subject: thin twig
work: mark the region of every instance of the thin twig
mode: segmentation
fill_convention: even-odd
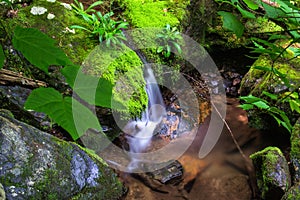
[[[249,159],[244,153],[240,146],[239,145],[229,125],[226,121],[222,116],[221,114],[213,102],[211,102],[211,104],[217,113],[218,115],[225,125],[234,143],[240,154],[244,160],[245,162],[245,167],[248,173],[252,190],[254,198],[255,196],[256,198],[257,190],[256,183],[256,179],[255,174],[253,170],[250,166],[252,166],[252,164]]]

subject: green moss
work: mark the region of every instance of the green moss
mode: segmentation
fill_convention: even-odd
[[[44,32],[49,36],[57,41],[57,45],[62,48],[70,59],[75,63],[80,64],[88,54],[91,49],[97,44],[97,41],[89,37],[85,32],[76,30],[75,34],[68,31],[66,28],[74,24],[79,25],[84,25],[85,22],[80,18],[76,16],[74,12],[65,8],[58,1],[54,3],[48,2],[45,0],[41,1],[34,1],[29,6],[22,8],[18,9],[18,15],[13,18],[2,19],[2,22],[6,24],[6,30],[7,34],[11,36],[14,29],[17,25],[24,27],[36,28]],[[46,8],[47,12],[42,15],[34,15],[29,12],[33,6],[41,6]],[[55,15],[55,18],[50,20],[47,19],[47,13],[51,13]]]
[[[148,101],[147,95],[145,89],[145,80],[144,82],[142,67],[143,65],[141,61],[134,51],[133,51],[125,45],[117,47],[112,47],[108,48],[101,46],[97,47],[89,56],[84,63],[84,70],[88,73],[93,75],[100,76],[111,82],[114,86],[113,92],[114,100],[123,104],[126,108],[117,108],[117,112],[118,111],[124,114],[123,118],[129,118],[133,117],[138,116],[142,113],[147,105]]]
[[[280,187],[283,191],[287,191],[291,185],[289,170],[287,162],[283,154],[279,148],[275,147],[268,147],[264,149],[251,155],[250,156],[254,164],[256,173],[257,181],[258,186],[262,193],[262,198],[265,199],[270,191],[275,187]]]
[[[283,31],[282,27],[279,26],[273,22],[268,19],[264,17],[258,17],[254,19],[248,19],[246,23],[245,22],[245,27],[248,32],[253,32],[257,34],[258,33],[263,33],[278,32]]]
[[[300,117],[297,122],[295,124],[293,128],[293,129],[290,140],[291,142],[291,155],[293,158],[297,158],[300,162]]]
[[[165,1],[143,0],[145,1],[137,0],[127,0],[118,2],[126,9],[124,13],[125,17],[129,19],[131,23],[134,27],[142,28],[147,27],[159,27],[161,28],[168,24],[172,26],[179,26],[179,20],[182,20],[184,17],[187,4],[188,6],[188,1],[180,1],[179,7],[174,5],[179,2],[169,1]]]
[[[279,148],[277,147],[268,147],[264,149],[255,153],[250,155],[250,156],[251,159],[255,159],[259,156],[265,155],[271,162],[275,162],[277,160],[275,159],[274,158],[278,157],[273,155],[275,154],[270,153],[269,155],[269,152],[276,152],[278,155],[283,156],[283,154]]]

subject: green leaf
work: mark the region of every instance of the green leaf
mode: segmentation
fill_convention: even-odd
[[[12,41],[15,48],[21,52],[29,62],[45,72],[48,73],[48,67],[51,65],[64,66],[68,64],[72,63],[61,49],[55,46],[55,40],[49,37],[37,29],[31,28],[24,28],[17,26],[14,31],[14,36]]]
[[[101,128],[97,118],[88,108],[84,106],[74,99],[70,97],[63,97],[59,92],[52,88],[39,88],[32,91],[27,100],[25,104],[25,108],[29,110],[29,109],[45,113],[64,129],[69,132],[73,139],[75,140],[82,136],[90,127],[97,130],[101,130]]]
[[[272,68],[271,67],[261,66],[255,66],[252,68],[256,69],[269,72],[272,72]]]
[[[256,4],[255,1],[251,0],[243,0],[243,1],[249,8],[253,10],[257,10],[259,7],[260,6]]]
[[[181,48],[179,44],[175,42],[172,42],[172,43],[176,49],[179,54],[183,53],[182,52]]]
[[[163,46],[159,46],[157,49],[157,53],[161,53],[164,49],[164,47]]]
[[[268,104],[262,101],[256,101],[258,102],[253,102],[254,105],[261,109],[267,109],[271,106],[268,105],[266,105]]]
[[[237,37],[241,37],[242,36],[244,31],[244,27],[240,21],[236,18],[236,16],[228,12],[223,11],[219,11],[218,13],[221,17],[222,15],[223,26],[224,28],[229,30],[235,33]]]
[[[240,99],[245,101],[247,103],[252,103],[260,101],[264,101],[262,99],[254,96],[250,94],[251,95],[245,96],[241,96]]]
[[[282,121],[281,124],[284,128],[285,127],[290,133],[292,131],[292,127],[287,124],[287,123]]]
[[[5,59],[5,56],[3,50],[2,45],[0,45],[0,69],[3,67]]]
[[[237,8],[240,12],[244,18],[256,19],[255,18],[257,17],[252,13],[250,12],[245,10],[239,5],[237,5]]]
[[[125,108],[119,103],[114,101],[113,94],[112,95],[113,86],[110,82],[103,78],[99,78],[94,76],[84,74],[79,66],[68,66],[60,70],[65,77],[68,84],[72,87],[74,92],[80,96],[84,100],[90,104],[110,108],[114,107],[116,109],[121,109],[120,107]]]
[[[294,110],[300,114],[300,107],[299,103],[295,100],[290,100],[289,103],[291,110],[294,111]]]
[[[72,29],[80,29],[90,32],[90,30],[84,27],[77,25],[73,25],[69,27]]]
[[[275,94],[272,94],[268,92],[265,91],[261,92],[268,97],[273,100],[277,100],[278,98],[279,97]]]
[[[99,5],[103,4],[103,2],[101,1],[97,1],[93,3],[88,7],[87,11],[93,11],[91,9]]]
[[[254,108],[255,107],[251,104],[244,104],[237,106],[241,108],[244,110],[249,110]]]

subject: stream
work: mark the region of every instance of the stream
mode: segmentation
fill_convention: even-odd
[[[128,190],[122,199],[126,200],[139,199],[155,200],[172,199],[188,199],[192,200],[197,199],[213,199],[232,200],[257,199],[252,191],[249,175],[246,167],[252,169],[253,165],[245,166],[245,162],[236,147],[225,126],[217,143],[211,152],[203,159],[198,158],[199,147],[208,128],[210,117],[207,117],[205,121],[200,127],[196,136],[192,144],[188,149],[178,160],[183,167],[183,175],[180,182],[165,184],[153,183],[145,176],[138,176],[134,174],[119,172],[120,176]],[[226,119],[234,135],[245,154],[247,156],[269,145],[276,145],[280,146],[287,145],[288,141],[283,142],[278,133],[272,133],[272,141],[270,141],[270,134],[261,132],[248,126],[248,119],[245,111],[237,107],[239,103],[238,99],[232,98],[227,98],[227,112]],[[191,139],[188,134],[179,138],[182,140],[187,140]],[[160,140],[151,142],[154,147],[156,142],[162,142]]]

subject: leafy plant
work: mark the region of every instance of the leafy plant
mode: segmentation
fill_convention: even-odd
[[[66,82],[72,87],[74,93],[76,93],[81,99],[94,105],[112,108],[111,100],[112,96],[112,85],[106,80],[102,78],[97,78],[92,76],[86,75],[81,72],[81,67],[74,65],[59,48],[55,47],[54,40],[49,37],[37,29],[16,27],[14,32],[13,43],[14,47],[23,54],[25,58],[37,67],[47,73],[49,65],[54,65],[65,66],[61,71],[66,78]],[[53,88],[39,88],[32,91],[25,104],[25,108],[45,113],[58,124],[64,128],[71,136],[75,140],[82,136],[86,131],[87,129],[92,128],[99,131],[101,127],[96,116],[86,107],[72,97],[64,97],[57,91]],[[92,94],[88,93],[87,91],[96,91]],[[79,84],[75,84],[75,80],[79,82]],[[86,119],[84,120],[74,120],[76,119]]]
[[[71,62],[68,58],[63,52],[63,51],[54,45],[55,41],[51,38],[44,34],[40,31],[36,29],[30,28],[25,29],[17,26],[14,31],[14,36],[12,42],[15,48],[23,53],[27,60],[40,69],[47,73],[48,73],[48,67],[51,65],[61,65],[65,66],[66,65],[71,64]]]
[[[94,4],[99,5],[99,1],[93,4],[86,10],[84,10],[82,3],[78,3],[78,0],[77,3],[79,4],[75,11],[78,15],[79,13],[87,23],[88,26],[86,26],[74,25],[69,28],[81,29],[90,33],[92,37],[97,37],[100,43],[105,42],[107,46],[115,45],[119,44],[123,41],[121,40],[126,40],[126,38],[123,33],[121,29],[127,29],[129,23],[121,21],[116,21],[111,18],[114,14],[113,12],[109,12],[103,15],[102,14],[101,12],[96,12],[92,9]],[[92,14],[87,13],[92,11]]]
[[[288,103],[292,112],[296,112],[299,113],[299,100],[297,91],[299,86],[293,86],[288,78],[287,74],[284,74],[274,67],[275,63],[279,60],[288,62],[288,61],[297,57],[300,53],[298,48],[293,48],[292,45],[300,41],[299,25],[300,23],[300,12],[299,8],[295,6],[288,1],[282,0],[263,1],[243,0],[215,0],[221,5],[224,3],[233,6],[238,13],[238,14],[225,11],[217,12],[222,18],[224,29],[233,32],[237,37],[241,37],[244,33],[245,29],[242,21],[249,19],[253,19],[259,16],[264,16],[267,20],[272,21],[281,27],[283,31],[281,32],[268,33],[264,38],[264,39],[252,37],[251,40],[255,46],[251,48],[253,53],[261,55],[262,53],[272,60],[271,65],[261,66],[253,66],[254,69],[262,70],[268,72],[274,73],[288,88],[290,92],[282,94],[272,94],[265,91],[262,92],[263,96],[261,98],[250,95],[242,97],[239,97],[246,102],[241,107],[245,110],[254,109],[258,109],[272,116],[278,123],[278,124],[283,126],[290,132],[292,127],[288,118],[284,111],[280,110],[277,106],[281,103]],[[282,45],[282,40],[288,41],[288,45]],[[270,103],[262,98],[271,98]],[[289,53],[289,51],[293,52],[293,58]],[[264,13],[260,11],[264,9]]]
[[[292,129],[292,126],[289,119],[285,113],[285,112],[274,106],[271,106],[268,101],[258,97],[256,97],[250,94],[251,95],[245,96],[239,98],[244,101],[243,105],[238,106],[245,110],[256,109],[260,109],[260,110],[265,112],[265,113],[270,115],[277,121],[278,125],[283,125],[281,126],[285,127],[290,133]],[[264,92],[264,94],[272,98],[274,98],[274,96],[272,94]]]
[[[156,35],[159,45],[156,50],[158,54],[159,53],[162,53],[166,58],[170,57],[172,51],[177,50],[177,51],[180,55],[182,52],[182,50],[180,44],[182,40],[182,37],[180,33],[175,26],[172,28],[168,23],[165,28],[164,28],[162,32]]]
[[[95,12],[97,11],[93,9],[93,8],[99,5],[103,4],[103,1],[97,1],[93,3],[86,9],[84,7],[82,3],[77,0],[74,0],[74,4],[73,2],[71,5],[75,13],[82,16],[85,20],[89,17],[89,13]]]

